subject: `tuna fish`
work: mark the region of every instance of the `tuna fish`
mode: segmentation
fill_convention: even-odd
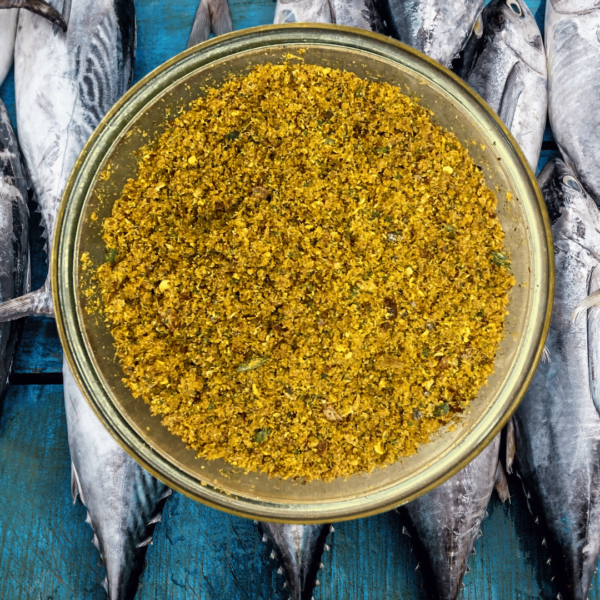
[[[314,22],[319,23],[330,23],[360,28],[381,33],[387,33],[387,28],[382,19],[378,7],[380,0],[278,0],[275,13],[274,23]]]
[[[533,170],[537,167],[546,120],[547,104],[547,82],[546,59],[541,35],[534,16],[522,0],[494,0],[484,8],[482,15],[482,35],[472,33],[464,53],[464,62],[461,75],[465,81],[479,93],[500,117],[511,131],[524,153]]]
[[[17,9],[0,11],[0,85],[1,85],[9,71],[13,63],[14,48],[16,33],[18,11]]]
[[[276,5],[273,23],[280,24],[302,22],[327,23],[333,23],[334,19],[331,6],[329,0],[278,0]]]
[[[67,28],[67,25],[61,14],[47,2],[43,0],[0,0],[0,9],[18,9],[23,8],[48,20],[65,32]],[[16,24],[16,17],[10,17],[11,28],[14,28]],[[13,13],[16,13],[16,10],[9,10]],[[69,2],[72,0],[65,0]]]
[[[29,292],[30,279],[29,233],[29,215],[27,206],[28,190],[26,175],[22,164],[20,150],[4,103],[0,99],[0,302]],[[0,398],[2,398],[12,366],[14,357],[24,324],[24,319],[10,323],[0,324]]]
[[[136,41],[135,14],[133,0],[71,0],[65,0],[64,6],[69,11],[64,16],[69,25],[67,33],[55,32],[43,19],[27,11],[20,11],[15,49],[15,83],[19,140],[40,206],[48,248],[52,246],[55,221],[62,194],[72,168],[84,144],[103,116],[131,83]],[[44,286],[38,290],[0,305],[0,322],[32,314],[53,315],[50,278],[49,274]]]
[[[467,41],[483,8],[484,0],[379,0],[381,16],[387,26],[389,34],[401,41],[426,54],[446,67],[450,68],[452,62],[460,53]]]
[[[0,83],[1,86],[13,63],[14,50],[18,16],[20,7],[30,10],[47,18],[62,29],[66,31],[66,24],[60,14],[49,5],[41,0],[0,0],[0,9],[8,9],[6,10],[0,10]]]
[[[470,463],[454,476],[430,492],[401,508],[400,515],[405,524],[402,531],[413,539],[417,555],[421,561],[418,568],[422,570],[424,582],[431,596],[440,600],[455,600],[460,592],[463,577],[468,568],[467,563],[480,530],[495,483],[500,445],[500,436],[496,436],[492,442]]]
[[[573,323],[570,319],[573,310],[600,281],[600,212],[569,167],[558,159],[549,161],[538,178],[546,203],[552,225],[555,257],[555,299],[547,342],[550,359],[540,363],[529,388],[514,417],[515,428],[517,473],[521,478],[530,508],[540,513],[542,524],[546,529],[553,571],[564,600],[585,600],[600,553],[600,417],[592,399],[598,376],[589,369],[589,357],[598,346],[595,327],[600,315],[595,308],[589,311],[588,318]]]
[[[233,30],[232,20],[228,3],[228,0],[201,0],[196,13],[188,41],[187,48],[194,46],[209,39],[211,32],[216,36],[228,33]]]
[[[330,0],[331,9],[334,24],[351,26],[381,33],[385,33],[388,30],[382,20],[379,10],[379,4],[380,0]]]
[[[139,466],[114,440],[99,421],[80,391],[66,362],[63,367],[65,402],[69,443],[72,463],[71,490],[74,504],[78,495],[88,512],[86,520],[93,530],[93,544],[98,548],[107,573],[103,584],[110,600],[131,600],[137,591],[139,576],[144,566],[144,558],[156,523],[160,522],[164,501],[173,492]]]
[[[258,525],[265,544],[269,540],[273,546],[271,559],[280,558],[283,564],[278,571],[282,575],[285,569],[287,580],[283,587],[289,591],[289,600],[311,600],[314,587],[319,584],[317,577],[318,571],[322,568],[321,557],[324,550],[328,552],[329,548],[326,541],[328,534],[334,531],[332,525],[291,525],[262,522]]]
[[[595,0],[548,0],[546,4],[545,33],[546,50],[548,62],[549,98],[549,118],[553,133],[564,160],[573,170],[581,184],[598,205],[600,204],[600,117],[600,7]]]

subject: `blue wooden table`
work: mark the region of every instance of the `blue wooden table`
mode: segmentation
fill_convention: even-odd
[[[28,320],[0,423],[0,599],[63,600],[100,600],[106,597],[100,583],[104,575],[81,502],[72,506],[70,494],[70,462],[61,383],[61,349],[54,321],[40,318]],[[167,599],[172,600],[285,600],[287,596],[282,589],[283,577],[276,573],[277,563],[269,558],[270,548],[261,542],[255,523],[210,509],[176,493],[168,502],[147,555],[147,566],[137,598],[141,600]],[[331,551],[324,555],[319,587],[315,591],[315,600],[351,600],[426,599],[409,539],[402,535],[395,512],[338,524],[330,538]],[[548,556],[517,480],[511,481],[512,503],[503,506],[494,495],[466,577],[462,600],[556,599]],[[138,42],[135,80],[184,49],[197,4],[196,0],[167,1],[137,0]],[[272,22],[275,4],[272,0],[229,0],[235,29]],[[46,269],[39,227],[34,228],[34,289],[44,281]],[[13,79],[11,74],[0,90],[15,123]],[[557,151],[550,133],[546,133],[540,167]],[[544,1],[530,0],[529,4],[543,29]],[[597,575],[589,599],[600,600]]]

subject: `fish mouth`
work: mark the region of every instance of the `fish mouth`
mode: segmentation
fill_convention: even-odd
[[[509,49],[528,67],[532,70],[539,74],[540,76],[544,77],[547,75],[543,72],[524,57],[521,52],[516,49],[507,41],[506,44]],[[532,46],[532,47],[537,49],[533,42],[527,41],[528,45]],[[543,56],[542,52],[539,53]]]

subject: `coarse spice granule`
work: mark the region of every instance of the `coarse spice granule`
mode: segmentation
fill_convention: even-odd
[[[129,180],[103,227],[107,261],[97,271],[104,309],[129,389],[150,404],[151,412],[201,456],[276,476],[328,480],[374,469],[415,452],[436,431],[464,410],[493,370],[493,361],[502,335],[509,290],[514,282],[503,243],[504,235],[495,212],[497,202],[476,165],[454,135],[434,124],[432,113],[391,85],[363,80],[349,72],[290,62],[282,65],[262,65],[209,91],[172,122],[158,141],[142,150],[138,178]]]

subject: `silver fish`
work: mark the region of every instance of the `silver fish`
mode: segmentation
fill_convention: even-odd
[[[263,542],[270,541],[274,548],[270,558],[280,558],[287,575],[288,581],[283,585],[289,592],[289,600],[311,600],[314,587],[319,583],[317,577],[318,572],[322,567],[321,558],[323,551],[330,549],[326,542],[328,534],[333,532],[333,527],[329,525],[292,525],[264,522],[259,522],[259,530],[263,536]],[[284,573],[281,567],[279,573]]]
[[[131,83],[136,42],[135,12],[133,0],[73,0],[65,17],[69,24],[68,31],[55,33],[44,20],[26,11],[20,12],[15,49],[15,84],[19,140],[40,206],[48,249],[52,246],[55,221],[64,188],[73,166],[84,144],[101,119]],[[0,304],[0,322],[32,314],[53,315],[50,273],[43,287],[25,296]]]
[[[484,0],[380,0],[380,7],[381,16],[387,26],[389,34],[401,41],[426,54],[446,67],[450,68],[452,62],[460,53],[467,41],[483,8]]]
[[[3,83],[13,63],[14,48],[16,32],[18,13],[17,9],[0,11],[0,85]]]
[[[429,587],[432,596],[441,600],[455,600],[460,592],[462,580],[467,568],[467,562],[480,531],[494,486],[500,445],[500,436],[496,436],[488,446],[472,461],[458,473],[430,492],[401,508],[400,513],[407,527],[402,530],[412,538],[423,564],[422,571],[425,585]]]
[[[107,573],[103,584],[110,600],[131,600],[138,589],[138,578],[144,567],[144,558],[156,523],[160,522],[164,502],[172,491],[137,464],[115,441],[105,429],[91,409],[80,391],[66,362],[63,365],[64,389],[69,443],[72,462],[72,477],[71,488],[74,504],[78,495],[88,511],[86,521],[91,527],[94,534],[92,542],[98,548]]]
[[[600,205],[600,121],[600,36],[600,6],[593,0],[548,0],[546,4],[545,29],[546,52],[548,61],[549,97],[549,118],[553,133],[564,160],[574,171],[578,179],[596,203]]]
[[[549,161],[538,178],[547,206],[552,225],[555,253],[555,299],[547,342],[550,360],[540,362],[530,386],[514,416],[517,472],[521,478],[531,510],[539,511],[544,525],[548,531],[548,546],[553,558],[551,566],[564,600],[585,600],[600,553],[600,416],[593,403],[593,389],[597,384],[597,374],[590,372],[589,353],[597,348],[598,342],[594,328],[600,317],[596,309],[588,311],[589,324],[583,318],[574,324],[570,319],[573,309],[600,282],[600,215],[597,207],[565,164],[558,159]]]
[[[334,23],[334,18],[329,0],[277,0],[273,23],[280,24],[302,22],[327,23]]]
[[[20,7],[28,9],[47,18],[57,25],[66,30],[66,24],[59,13],[42,0],[0,0],[0,9],[7,9],[5,10],[0,10],[0,85],[1,85],[13,64],[14,50],[19,10],[17,9]]]
[[[196,13],[188,41],[187,48],[194,46],[209,39],[211,32],[216,36],[228,33],[233,31],[233,25],[228,0],[201,0]]]
[[[384,33],[387,31],[379,12],[379,4],[380,0],[329,0],[331,8],[333,23],[340,25],[351,26],[375,32]]]
[[[0,302],[29,292],[30,278],[29,229],[29,214],[27,206],[28,186],[17,141],[4,103],[0,99]],[[0,400],[7,384],[17,346],[23,329],[24,319],[10,323],[0,324]]]
[[[493,0],[484,9],[482,15],[482,35],[472,34],[464,51],[465,61],[461,75],[468,84],[475,89],[499,116],[511,131],[524,153],[532,169],[536,169],[539,157],[546,120],[547,104],[547,80],[546,59],[541,35],[533,14],[522,0]]]
[[[60,13],[46,1],[42,0],[0,0],[0,9],[25,9],[50,21],[57,27],[65,31],[67,30],[67,24]]]

